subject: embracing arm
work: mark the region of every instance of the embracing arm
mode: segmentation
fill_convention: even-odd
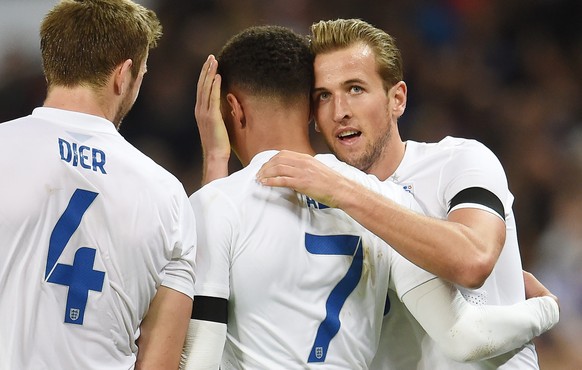
[[[195,109],[195,116],[200,135],[203,153],[203,169],[202,186],[216,179],[228,176],[228,166],[230,155],[230,143],[224,122],[220,110],[220,99],[221,77],[217,72],[218,63],[213,55],[209,55],[201,70],[197,86],[197,97]]]
[[[383,239],[402,255],[420,267],[444,279],[469,288],[476,288],[482,285],[491,272],[501,251],[505,238],[505,223],[498,217],[484,210],[467,208],[452,211],[447,221],[426,216],[411,210],[354,181],[343,176],[311,156],[287,151],[281,151],[262,167],[258,174],[258,180],[265,185],[289,187],[329,206],[340,208],[366,228]]]
[[[178,369],[180,358],[180,352],[185,339],[188,320],[192,309],[192,299],[186,295],[170,288],[164,286],[160,286],[140,327],[141,334],[137,342],[139,348],[136,365],[136,369],[142,370],[151,369]]]
[[[433,279],[404,294],[402,300],[414,317],[448,357],[461,362],[482,360],[500,355],[518,348],[553,327],[559,321],[559,307],[556,298],[547,290],[538,292],[542,295],[509,306],[471,305],[464,299],[456,288],[440,279]]]
[[[344,186],[334,186],[333,189],[337,196],[337,207],[345,211],[367,229],[379,236],[405,257],[422,268],[444,279],[468,288],[479,288],[490,274],[501,252],[505,239],[505,222],[490,212],[475,208],[467,208],[455,210],[450,213],[447,220],[443,220],[427,216],[411,210],[353,181],[348,179]]]
[[[191,319],[189,325],[186,339],[182,353],[180,364],[180,370],[215,370],[219,368],[226,339],[227,327],[227,300],[219,298],[202,296],[195,296]]]

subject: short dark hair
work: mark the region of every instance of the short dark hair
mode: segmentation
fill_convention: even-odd
[[[313,82],[313,55],[309,48],[307,38],[296,33],[290,29],[282,26],[267,25],[250,27],[231,38],[225,45],[217,56],[219,72],[223,81],[222,91],[226,93],[230,89],[234,87],[242,89],[247,93],[260,97],[280,99],[282,101],[295,101],[299,98],[308,98]]]

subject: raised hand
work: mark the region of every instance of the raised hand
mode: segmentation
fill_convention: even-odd
[[[227,132],[220,108],[220,99],[221,77],[217,72],[218,62],[213,55],[209,55],[201,70],[197,86],[197,96],[195,110],[195,116],[201,139],[203,154],[203,174],[202,183],[203,185],[215,179],[228,176],[228,163],[230,156],[230,144]]]

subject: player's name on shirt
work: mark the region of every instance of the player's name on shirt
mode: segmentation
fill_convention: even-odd
[[[74,142],[69,142],[65,139],[59,138],[58,143],[59,152],[61,160],[65,161],[75,167],[79,166],[82,168],[105,174],[107,173],[105,169],[106,160],[106,156],[104,151]]]
[[[326,209],[330,207],[313,199],[307,196],[303,195],[305,197],[305,201],[308,207],[311,207],[317,209]]]

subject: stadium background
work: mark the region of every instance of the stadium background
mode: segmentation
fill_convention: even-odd
[[[215,53],[231,35],[250,25],[273,24],[288,26],[305,35],[311,23],[323,19],[360,17],[392,34],[403,53],[406,81],[409,88],[408,108],[400,123],[402,137],[423,141],[436,141],[447,135],[475,138],[483,142],[498,155],[508,174],[510,187],[516,198],[514,205],[524,267],[533,272],[561,299],[561,322],[549,333],[536,340],[542,369],[582,369],[582,0],[425,0],[410,1],[330,0],[311,1],[306,0],[137,0],[156,10],[164,27],[164,38],[150,56],[147,76],[136,104],[121,126],[121,134],[177,176],[190,194],[199,187],[201,174],[201,152],[193,113],[196,84],[200,67],[209,53]],[[41,105],[45,92],[38,48],[38,27],[43,15],[57,0],[0,0],[0,122],[28,114],[36,106]],[[314,133],[314,146],[325,152],[325,146]],[[232,170],[239,167],[238,161],[232,160]],[[8,181],[9,174],[2,174],[2,181]],[[35,150],[24,143],[23,150]]]

